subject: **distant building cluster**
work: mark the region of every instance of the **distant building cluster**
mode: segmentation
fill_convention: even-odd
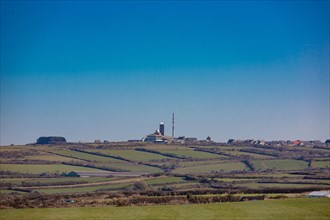
[[[142,142],[158,143],[181,144],[185,144],[208,145],[225,145],[250,146],[254,145],[275,146],[279,147],[284,146],[300,146],[311,147],[315,146],[326,147],[330,147],[330,138],[324,142],[317,140],[308,141],[296,140],[291,141],[291,140],[268,141],[262,140],[257,140],[249,139],[245,140],[233,139],[229,139],[226,143],[214,142],[209,135],[205,140],[199,140],[194,137],[189,137],[181,136],[177,137],[171,136],[165,136],[165,125],[163,121],[159,125],[159,129],[153,133],[148,135],[142,139]],[[172,132],[173,135],[173,129]]]
[[[320,146],[326,146],[330,147],[330,139],[329,139],[324,142],[323,142],[319,140],[308,141],[296,140],[293,141],[289,140],[270,141],[260,140],[255,140],[251,139],[245,140],[241,140],[229,139],[227,142],[227,144],[232,145],[261,145],[276,146],[280,147],[281,146],[303,146],[307,147]]]
[[[184,144],[200,144],[205,143],[205,144],[213,142],[211,137],[207,136],[206,140],[198,140],[197,138],[193,137],[187,137],[187,138],[184,136],[177,137],[179,138],[174,137],[174,121],[173,119],[172,132],[172,136],[166,136],[165,133],[165,123],[163,122],[162,121],[159,125],[159,129],[157,130],[152,134],[147,135],[147,136],[142,139],[143,142],[159,143]]]
[[[199,140],[194,137],[187,137],[183,136],[175,137],[174,134],[174,112],[172,118],[172,136],[165,135],[165,123],[160,121],[159,128],[154,133],[147,135],[140,140],[129,140],[126,142],[146,142],[153,143],[176,144],[184,144],[207,145],[215,145],[219,146],[223,145],[238,146],[251,146],[255,145],[268,146],[279,147],[284,146],[291,147],[289,146],[320,147],[330,147],[330,139],[328,139],[324,142],[317,140],[308,140],[310,141],[302,140],[285,140],[271,141],[248,139],[244,140],[236,139],[230,139],[226,142],[214,142],[210,136],[208,136],[203,140]],[[36,144],[65,144],[67,140],[63,137],[49,136],[51,137],[39,137]],[[93,142],[96,144],[106,144],[111,143],[106,140],[102,141],[97,139]]]
[[[181,144],[185,144],[208,145],[232,145],[243,146],[241,145],[248,146],[256,145],[275,146],[279,147],[284,146],[300,146],[311,147],[315,146],[326,147],[330,147],[330,138],[324,142],[317,140],[307,141],[297,140],[285,140],[273,141],[257,140],[249,139],[245,140],[233,139],[229,139],[226,143],[214,142],[209,135],[205,140],[199,140],[194,137],[186,137],[184,136],[174,137],[174,115],[173,113],[172,124],[172,136],[165,135],[165,123],[160,121],[159,128],[155,132],[144,137],[141,141],[143,142],[158,143]]]
[[[141,140],[144,142],[161,143],[167,143],[172,142],[173,138],[174,137],[169,136],[165,136],[165,125],[162,121],[159,126],[159,130],[157,130],[152,134],[147,135],[146,137]]]

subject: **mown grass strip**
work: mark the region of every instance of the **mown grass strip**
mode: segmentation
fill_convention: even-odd
[[[96,220],[113,219],[124,220],[160,219],[165,220],[169,219],[174,220],[188,219],[197,220],[203,219],[207,220],[224,219],[233,219],[237,220],[244,219],[254,219],[261,220],[266,219],[270,220],[287,219],[294,220],[309,219],[328,220],[330,216],[329,208],[330,200],[326,198],[320,199],[313,199],[305,198],[303,199],[269,200],[263,201],[236,202],[230,203],[197,204],[189,205],[169,205],[147,206],[115,207],[96,207],[74,208],[52,208],[30,209],[15,209],[1,210],[1,219],[4,220],[24,219],[29,220],[36,220],[40,219],[47,220],[62,220],[66,219],[75,220]]]

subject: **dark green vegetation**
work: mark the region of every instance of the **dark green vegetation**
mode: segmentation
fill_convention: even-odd
[[[64,219],[78,220],[91,219],[137,219],[204,219],[208,220],[213,219],[268,219],[272,220],[283,219],[290,219],[294,220],[307,219],[311,219],[326,220],[330,219],[330,211],[329,213],[330,200],[326,198],[321,199],[297,199],[277,200],[259,201],[224,203],[189,205],[183,205],[179,206],[173,205],[146,206],[118,207],[103,207],[71,208],[65,208],[25,209],[15,209],[1,210],[1,219],[6,220],[21,219],[36,220],[41,219],[46,220],[55,219],[59,220]]]
[[[50,137],[39,137],[37,140],[37,144],[59,144],[66,143],[66,139],[63,137],[56,137],[52,136]]]
[[[210,203],[222,201],[240,201],[252,199],[263,199],[274,193],[280,197],[291,197],[286,193],[296,193],[301,196],[310,191],[330,189],[330,149],[325,147],[266,146],[256,145],[243,146],[197,145],[176,145],[162,144],[126,143],[83,144],[64,143],[55,145],[4,146],[0,148],[1,159],[0,174],[0,204],[1,208],[16,207],[66,207],[65,198],[75,198],[77,206],[99,206],[106,205],[122,206],[138,204],[165,204]],[[248,194],[266,195],[258,198],[237,196],[243,193]],[[116,198],[118,200],[96,199],[94,195]],[[206,199],[194,196],[212,195]]]

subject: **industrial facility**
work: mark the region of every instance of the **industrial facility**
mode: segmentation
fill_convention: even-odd
[[[154,133],[148,135],[142,139],[143,142],[158,143],[162,143],[181,144],[192,144],[201,143],[208,144],[212,143],[212,141],[211,137],[208,136],[206,140],[199,141],[197,138],[191,137],[187,137],[183,136],[176,138],[174,136],[174,122],[175,124],[174,117],[174,112],[172,115],[172,136],[169,136],[165,135],[165,124],[164,122],[160,122],[159,127]]]
[[[159,130],[157,130],[152,134],[147,135],[143,140],[144,142],[161,143],[167,143],[173,140],[173,137],[165,135],[165,126],[164,122],[161,122],[159,126]]]
[[[160,122],[159,127],[159,129],[157,130],[152,134],[147,135],[142,141],[146,142],[159,143],[166,143],[171,142],[174,138],[174,112],[172,115],[172,136],[166,136],[165,133],[165,124],[164,122]]]

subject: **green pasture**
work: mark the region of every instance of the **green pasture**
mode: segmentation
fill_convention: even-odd
[[[327,161],[313,161],[311,165],[313,168],[330,168],[330,162],[329,160]]]
[[[94,155],[86,153],[69,150],[55,149],[49,149],[46,151],[53,153],[59,154],[64,156],[77,158],[79,159],[91,161],[100,162],[117,163],[121,163],[122,161],[117,159],[106,157]]]
[[[229,152],[225,152],[225,153],[235,156],[247,156],[258,159],[273,159],[277,157],[266,155],[258,154],[246,152],[234,151],[227,151]]]
[[[22,186],[23,182],[28,184],[33,183],[42,183],[46,184],[47,183],[51,184],[60,183],[70,182],[85,183],[103,182],[108,181],[120,179],[117,177],[108,178],[106,177],[58,177],[56,178],[1,178],[0,183],[4,183],[9,182],[15,185],[16,186]]]
[[[217,181],[226,182],[233,182],[248,181],[256,181],[255,179],[247,178],[216,178]]]
[[[315,184],[324,185],[328,185],[330,189],[330,180],[324,179],[297,179],[291,178],[289,179],[284,180],[289,183],[291,182],[292,183],[298,182],[301,183],[308,183]]]
[[[290,171],[286,170],[281,170],[283,171],[266,172],[258,173],[250,173],[240,174],[236,174],[233,176],[231,177],[238,178],[269,178],[267,177],[274,178],[290,178],[301,179],[305,176],[303,175],[295,174],[291,174]]]
[[[66,165],[62,164],[0,164],[0,170],[3,171],[7,171],[23,173],[38,174],[49,172],[50,173],[60,172],[60,173],[64,172],[79,171],[93,171],[102,172],[102,170],[84,167]]]
[[[189,158],[201,158],[205,159],[220,158],[228,158],[225,156],[219,155],[205,152],[190,150],[184,150],[178,149],[180,150],[157,150],[160,152],[165,153],[169,153],[174,154],[178,156],[183,156]]]
[[[316,158],[313,160],[318,161],[329,161],[330,163],[330,158],[326,157],[327,158]]]
[[[191,148],[185,146],[175,145],[159,144],[149,144],[151,145],[142,146],[142,148],[154,150],[158,151],[161,150],[191,150]]]
[[[93,186],[77,187],[72,187],[58,188],[40,189],[36,189],[33,191],[37,191],[40,193],[52,194],[59,193],[82,193],[93,192],[99,190],[116,190],[132,186],[132,184],[130,183],[120,183],[116,184],[110,184]]]
[[[100,152],[100,153],[109,155],[114,156],[119,156],[127,159],[133,161],[140,161],[144,162],[154,160],[171,159],[173,159],[162,155],[146,152],[139,151],[133,150],[89,150],[92,152]]]
[[[291,185],[292,184],[307,184],[324,185],[328,185],[330,189],[330,180],[325,180],[327,179],[321,180],[310,179],[294,178],[288,178],[282,179],[281,177],[277,178],[268,178],[268,179],[264,177],[263,180],[264,181],[279,182],[279,184],[286,184],[286,183]],[[260,179],[247,178],[216,178],[216,180],[224,182],[243,182],[241,181],[248,182],[257,182],[263,179],[259,178]]]
[[[311,151],[315,151],[316,153],[321,151],[322,152],[326,152],[330,153],[330,149],[315,148],[313,147],[297,146],[293,146],[291,147],[287,147],[288,150],[296,150]]]
[[[300,170],[304,169],[308,167],[308,163],[306,161],[296,160],[284,159],[282,160],[251,160],[251,162],[254,166],[256,170],[264,170],[268,169],[283,170]]]
[[[272,220],[285,219],[296,220],[307,219],[330,220],[330,214],[329,210],[330,204],[330,200],[326,198],[319,199],[299,198],[294,199],[274,200],[236,202],[205,204],[181,205],[138,206],[124,207],[106,207],[62,208],[18,209],[13,209],[1,210],[1,220],[18,220],[16,219],[36,220],[40,219],[45,220],[100,220],[108,219],[125,220],[160,219],[164,220],[171,219],[171,220],[186,219],[198,220],[203,219],[209,220],[222,219],[254,219],[261,220],[265,219]]]
[[[294,189],[301,188],[312,188],[310,187],[316,188],[314,187],[321,189],[329,189],[329,186],[314,184],[310,183],[304,184],[286,183],[264,183],[250,182],[248,183],[239,183],[235,184],[235,182],[233,185],[241,187],[245,187],[250,189],[254,189],[271,188],[290,188]]]
[[[229,151],[238,151],[242,149],[245,149],[250,148],[252,147],[242,146],[203,146],[203,148],[216,148],[220,150]]]
[[[113,168],[125,170],[132,172],[153,173],[158,173],[163,171],[159,168],[150,166],[142,165],[142,164],[127,162],[123,161],[120,163],[98,163],[97,165],[101,167],[109,168]]]
[[[180,167],[188,167],[199,166],[215,164],[224,163],[224,160],[218,159],[216,159],[212,160],[214,159],[210,160],[196,161],[181,161],[176,163],[178,163]],[[228,161],[229,163],[229,160]]]
[[[160,177],[162,178],[157,178],[146,180],[144,180],[145,183],[149,185],[156,185],[167,184],[178,183],[187,182],[181,177]]]
[[[27,156],[23,159],[34,160],[50,161],[53,162],[81,162],[81,160],[77,159],[75,159],[68,157],[58,155],[46,153],[39,155]]]
[[[23,145],[17,145],[15,146],[0,146],[0,152],[3,151],[20,151],[29,149],[31,149]]]
[[[205,165],[189,167],[178,168],[173,171],[173,173],[183,174],[198,173],[211,173],[212,171],[225,172],[236,171],[240,170],[244,170],[248,171],[249,170],[244,163],[240,162],[230,162],[226,163],[222,163],[209,165]]]

